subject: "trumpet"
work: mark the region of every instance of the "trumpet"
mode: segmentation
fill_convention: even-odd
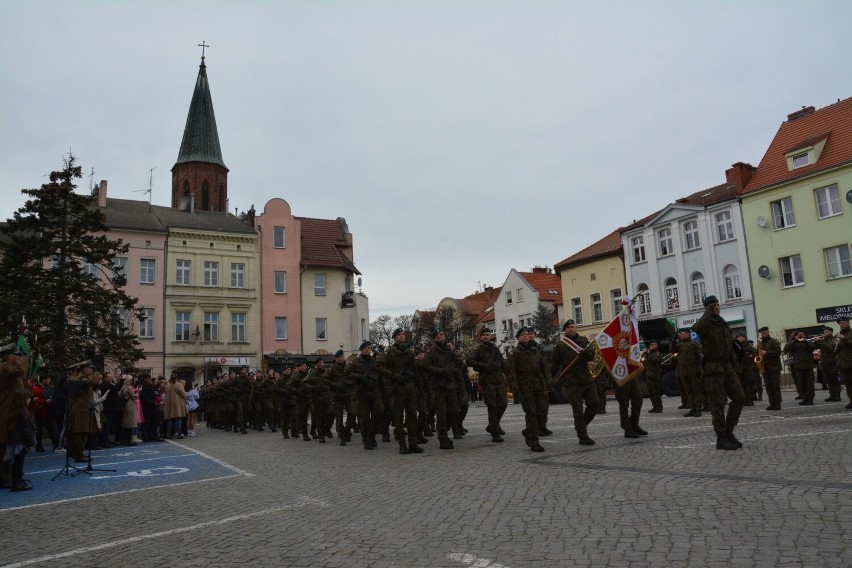
[[[820,340],[824,338],[825,337],[821,334],[816,334],[812,336],[806,338],[803,333],[801,333],[796,336],[796,340],[799,341],[806,341],[811,342]]]
[[[662,365],[668,364],[673,359],[677,357],[677,354],[667,353],[662,357],[661,362]]]

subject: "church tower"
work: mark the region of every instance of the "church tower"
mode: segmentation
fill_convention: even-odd
[[[198,75],[186,123],[178,158],[172,169],[172,207],[187,210],[193,207],[198,210],[226,212],[227,202],[227,181],[228,169],[223,162],[207,75],[204,55],[202,54]]]

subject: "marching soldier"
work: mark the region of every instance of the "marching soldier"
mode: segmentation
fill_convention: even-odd
[[[838,372],[835,349],[835,338],[831,327],[825,325],[822,339],[815,342],[820,351],[820,358],[819,365],[822,370],[823,376],[828,386],[829,396],[825,401],[828,402],[840,402],[841,386],[838,379]]]
[[[449,428],[457,428],[458,403],[456,382],[459,371],[457,359],[454,353],[445,343],[446,336],[442,330],[436,329],[432,335],[432,345],[425,355],[423,365],[429,376],[429,380],[432,391],[432,400],[436,414],[436,427],[440,449],[454,449],[454,444],[448,435]],[[454,431],[454,437],[461,437],[461,433]]]
[[[758,356],[762,357],[764,369],[764,379],[769,405],[765,410],[781,410],[782,397],[780,386],[780,376],[782,367],[781,360],[781,349],[780,342],[776,339],[770,336],[769,327],[763,326],[758,330],[760,334],[760,339],[758,345]]]
[[[717,449],[735,450],[743,446],[732,432],[737,424],[743,407],[744,395],[736,370],[737,364],[731,340],[731,331],[724,319],[720,317],[720,305],[715,296],[709,295],[703,301],[705,308],[704,315],[692,326],[702,339],[703,352],[702,369],[702,376],[708,395],[708,400],[712,415],[714,430],[717,436]],[[727,400],[730,399],[726,416],[725,411]]]
[[[754,384],[751,376],[748,372],[749,366],[754,366],[753,360],[750,361],[747,346],[747,339],[746,335],[742,333],[738,333],[732,344],[736,359],[739,365],[738,375],[745,395],[744,406],[753,406],[755,398]]]
[[[332,391],[332,399],[336,430],[341,446],[346,446],[351,440],[351,433],[354,425],[355,407],[353,396],[353,383],[346,375],[346,358],[343,350],[339,350],[335,353],[333,364],[326,370],[325,377]]]
[[[334,438],[330,431],[331,425],[328,421],[329,409],[331,402],[331,387],[324,377],[325,372],[323,359],[318,359],[313,370],[303,379],[301,387],[308,394],[311,419],[311,433],[316,432],[319,443],[325,443],[326,437]]]
[[[534,452],[543,452],[544,448],[539,443],[539,433],[546,430],[546,410],[548,403],[548,389],[551,376],[547,365],[541,353],[535,345],[531,343],[529,331],[525,327],[521,327],[516,334],[517,344],[508,358],[507,366],[514,393],[521,398],[521,402],[525,415],[525,422],[526,428],[522,431],[527,445]]]
[[[756,397],[755,401],[763,401],[763,388],[761,375],[755,359],[758,355],[758,353],[753,340],[747,340],[746,345],[747,356],[744,361],[744,365],[743,372],[748,383],[752,385],[752,391]]]
[[[479,374],[479,381],[488,413],[488,425],[485,430],[491,434],[493,442],[503,442],[502,436],[505,432],[500,428],[500,421],[507,407],[508,403],[506,384],[504,373],[505,362],[499,350],[494,343],[495,335],[493,331],[487,328],[483,328],[478,335],[479,344],[470,358],[471,367]]]
[[[384,409],[379,382],[379,377],[375,369],[376,361],[372,354],[372,350],[370,341],[364,341],[359,347],[359,355],[346,367],[345,376],[353,381],[356,393],[361,435],[365,450],[372,450],[377,447],[376,438],[377,433],[382,429],[384,421]]]
[[[686,399],[691,410],[683,417],[701,417],[702,407],[707,403],[704,399],[704,388],[701,382],[701,374],[700,361],[702,350],[701,344],[692,341],[689,328],[681,328],[678,333],[678,342],[671,347],[671,351],[676,362],[676,372],[682,383],[683,388],[686,389]]]
[[[417,397],[414,366],[415,356],[412,349],[405,341],[405,331],[398,327],[392,334],[393,344],[377,359],[376,370],[383,379],[389,395],[390,411],[393,417],[394,427],[394,437],[399,444],[399,454],[422,453],[423,449],[417,445],[418,436],[417,427]]]
[[[652,413],[662,413],[662,395],[661,378],[662,356],[658,348],[658,341],[652,340],[649,345],[648,350],[644,355],[644,367],[645,379],[648,386],[649,393],[649,397],[652,403],[652,408],[647,412]]]
[[[574,425],[581,445],[594,445],[594,441],[588,436],[587,427],[598,412],[600,403],[596,386],[587,364],[594,359],[594,352],[586,347],[591,343],[588,339],[579,335],[574,320],[568,319],[563,325],[564,337],[556,345],[553,351],[551,369],[556,373],[562,373],[564,368],[570,366],[563,388],[566,392],[573,411]],[[585,412],[582,406],[585,402]]]

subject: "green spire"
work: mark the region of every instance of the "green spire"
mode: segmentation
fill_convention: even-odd
[[[206,70],[203,55],[186,123],[178,158],[176,164],[191,162],[200,162],[217,164],[227,169],[223,161]]]

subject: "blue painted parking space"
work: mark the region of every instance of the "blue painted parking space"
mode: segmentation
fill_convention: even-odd
[[[92,470],[85,473],[86,463],[69,463],[79,469],[70,468],[67,475],[62,471],[65,465],[65,453],[37,453],[28,455],[25,464],[25,476],[33,486],[33,490],[14,493],[7,490],[0,491],[0,510],[68,500],[94,497],[108,494],[147,489],[164,486],[209,480],[248,474],[239,469],[177,444],[171,443],[146,443],[131,447],[125,446],[102,450],[92,451]]]

